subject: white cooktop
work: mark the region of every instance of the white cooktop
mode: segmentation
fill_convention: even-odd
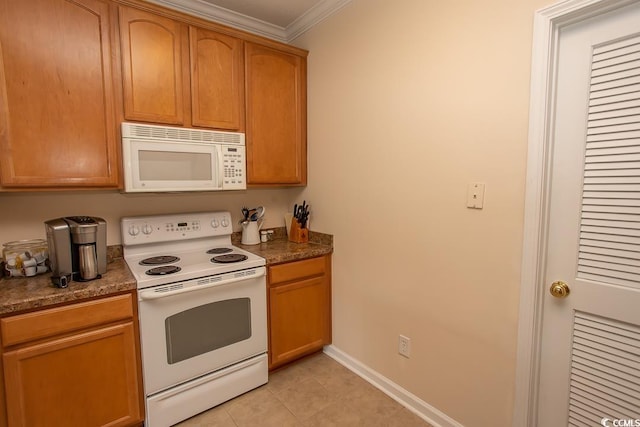
[[[265,259],[242,249],[236,247],[231,244],[231,217],[229,212],[205,212],[203,213],[192,213],[121,218],[121,227],[124,257],[137,282],[138,289],[252,268],[265,266]],[[206,251],[216,248],[230,248],[230,252],[222,254],[225,259],[229,254],[245,255],[246,259],[238,262],[220,263],[211,260],[219,254],[210,254]],[[154,265],[140,265],[141,260],[158,256],[174,256],[180,258],[177,261]],[[169,270],[169,266],[179,267],[180,271],[174,273],[161,275],[148,275],[147,271],[160,266]]]

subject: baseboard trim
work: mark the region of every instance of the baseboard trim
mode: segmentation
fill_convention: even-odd
[[[364,379],[415,414],[419,417],[435,427],[464,427],[464,426],[395,383],[332,345],[324,347],[323,351],[330,357]]]

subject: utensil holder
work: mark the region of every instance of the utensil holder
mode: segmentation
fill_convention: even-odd
[[[308,242],[309,234],[309,230],[306,228],[300,228],[300,225],[296,219],[292,217],[290,231],[288,238],[290,242],[291,241],[297,243],[304,243]]]

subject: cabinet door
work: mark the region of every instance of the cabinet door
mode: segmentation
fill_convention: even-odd
[[[246,95],[247,122],[246,126],[247,142],[247,183],[255,185],[306,185],[306,58],[282,52],[256,44],[245,43]]]
[[[6,399],[4,381],[4,373],[2,360],[0,357],[0,427],[7,427]]]
[[[2,187],[117,187],[119,183],[113,80],[111,16],[109,2],[99,0],[36,0],[26,1],[0,0],[0,175]]]
[[[191,102],[192,122],[194,126],[208,127],[238,131],[244,129],[244,79],[242,41],[235,38],[192,26],[189,30],[190,34],[191,90]]]
[[[188,66],[187,29],[186,25],[173,20],[127,7],[120,7],[120,28],[123,70],[124,114],[126,119],[160,123],[181,125],[185,123],[185,106],[189,102],[184,100],[188,95]]]
[[[131,425],[142,421],[133,323],[129,322],[25,347],[3,354],[8,420],[10,426],[102,426],[106,425],[115,426]]]
[[[292,360],[300,356],[320,349],[330,342],[330,302],[328,296],[328,286],[325,275],[283,285],[274,286],[269,289],[270,337],[270,366],[274,367]]]

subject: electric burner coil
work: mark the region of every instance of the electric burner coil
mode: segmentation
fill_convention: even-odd
[[[160,256],[156,256],[144,259],[139,262],[140,265],[153,265],[170,264],[176,262],[180,260],[180,258],[175,256],[162,255]]]
[[[164,266],[156,267],[146,271],[145,273],[152,276],[167,275],[179,272],[181,269],[180,267],[172,265],[166,265],[168,266]]]
[[[249,258],[245,255],[232,253],[233,254],[227,254],[215,256],[216,257],[211,258],[211,262],[218,263],[231,263],[240,262],[245,260]]]

